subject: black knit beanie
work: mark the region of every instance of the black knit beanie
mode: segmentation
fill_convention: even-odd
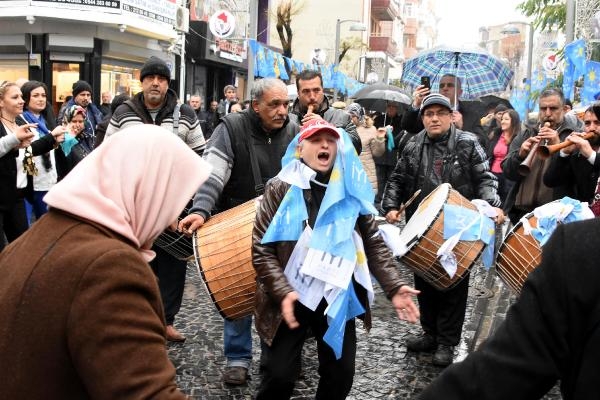
[[[140,74],[140,82],[147,76],[152,75],[156,75],[164,77],[169,81],[170,81],[171,74],[170,70],[165,61],[153,56],[142,66]]]
[[[75,97],[82,92],[87,91],[91,94],[92,92],[92,88],[90,84],[85,81],[81,80],[79,80],[72,85],[72,96]]]

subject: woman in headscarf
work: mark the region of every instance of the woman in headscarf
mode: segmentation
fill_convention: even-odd
[[[88,123],[86,119],[86,109],[77,105],[72,105],[64,111],[63,123],[67,128],[67,132],[65,135],[65,143],[61,145],[62,155],[58,157],[57,166],[59,180],[63,179],[75,166],[93,150],[93,145],[84,134],[85,130],[85,124]]]
[[[374,191],[377,193],[378,187],[375,163],[373,157],[378,157],[383,155],[386,149],[385,134],[385,130],[379,131],[375,128],[373,120],[365,114],[363,107],[357,103],[352,103],[346,107],[346,112],[350,114],[351,118],[357,129],[362,145],[362,151],[359,156]]]
[[[118,399],[185,399],[174,383],[175,371],[166,354],[164,314],[156,279],[148,263],[155,254],[149,250],[153,241],[169,224],[174,223],[189,199],[207,178],[211,167],[177,137],[159,127],[147,125],[125,128],[120,134],[109,138],[49,191],[45,198],[50,210],[21,237],[9,245],[0,255],[0,366],[0,383],[4,397],[35,399],[84,399],[95,398]]]

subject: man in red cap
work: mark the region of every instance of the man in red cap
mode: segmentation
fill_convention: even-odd
[[[290,147],[283,161],[282,171],[267,183],[264,195],[256,214],[253,236],[252,262],[257,274],[257,286],[254,315],[257,332],[266,345],[262,350],[266,360],[257,399],[289,399],[300,370],[301,350],[310,328],[317,342],[320,380],[315,398],[322,399],[344,399],[351,390],[355,368],[356,339],[355,316],[364,319],[366,329],[370,329],[371,272],[378,281],[395,308],[400,318],[413,323],[417,321],[419,312],[411,297],[419,292],[404,284],[393,262],[393,257],[383,241],[374,222],[373,193],[365,173],[358,171],[357,176],[365,176],[357,185],[364,185],[372,198],[362,198],[342,183],[346,168],[353,173],[362,165],[353,149],[349,151],[346,146],[352,146],[350,135],[341,136],[333,124],[317,119],[305,122],[298,138],[295,157],[290,155],[294,149]],[[339,226],[322,216],[334,209],[350,210],[357,200],[371,205],[372,211],[346,213],[348,223]],[[322,244],[330,242],[332,237],[336,238],[336,244],[351,242],[354,259],[338,256],[333,247],[325,245],[321,251],[314,243],[317,236]],[[319,279],[305,269],[331,270],[336,281],[343,275],[342,270],[351,273],[338,281],[339,293],[328,287],[329,279],[325,277]],[[333,309],[348,310],[343,316],[343,323],[336,326],[339,314],[329,315]],[[335,164],[337,155],[344,158],[344,162]]]

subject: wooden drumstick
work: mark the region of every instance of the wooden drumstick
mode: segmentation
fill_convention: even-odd
[[[398,212],[398,215],[401,215],[408,206],[410,206],[419,195],[421,193],[421,189],[418,189],[411,197],[410,199],[403,204],[400,208]]]

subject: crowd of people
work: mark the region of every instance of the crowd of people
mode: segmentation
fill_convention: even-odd
[[[174,370],[167,357],[163,340],[182,342],[186,337],[174,327],[183,297],[187,261],[152,243],[166,228],[191,236],[215,215],[259,197],[252,237],[252,258],[257,284],[254,314],[236,320],[223,319],[224,383],[245,385],[252,364],[252,320],[260,337],[262,380],[258,390],[258,399],[289,398],[299,375],[303,343],[311,337],[317,342],[320,378],[316,398],[341,399],[349,394],[355,372],[355,316],[369,329],[374,276],[402,320],[420,324],[423,332],[406,340],[408,351],[432,353],[431,363],[441,367],[451,366],[462,333],[469,285],[469,273],[452,289],[441,291],[416,273],[413,288],[401,279],[394,257],[377,231],[376,215],[394,224],[412,217],[420,201],[446,182],[468,200],[481,199],[491,208],[495,224],[515,223],[538,206],[567,196],[589,203],[594,215],[600,215],[600,104],[591,105],[580,120],[567,111],[567,101],[559,88],[548,88],[539,95],[539,125],[526,126],[515,111],[501,104],[484,111],[476,102],[461,101],[461,80],[452,74],[441,77],[438,94],[423,84],[415,88],[411,105],[389,102],[384,113],[374,113],[357,103],[329,105],[320,72],[307,70],[296,75],[297,98],[291,102],[285,82],[271,77],[255,81],[249,101],[238,101],[236,87],[225,85],[222,100],[213,100],[203,108],[201,95],[192,94],[185,105],[170,87],[170,70],[164,61],[152,56],[140,70],[141,93],[134,95],[102,93],[100,106],[93,105],[91,84],[81,80],[72,84],[72,96],[54,117],[45,84],[35,81],[0,84],[0,231],[0,271],[7,279],[0,280],[0,356],[0,381],[11,398],[78,398],[102,393],[113,398],[185,398],[174,383]],[[464,362],[449,368],[422,394],[422,398],[467,398],[490,392],[489,398],[514,385],[527,394],[541,394],[559,378],[566,394],[581,394],[593,387],[585,350],[597,345],[597,334],[586,329],[589,319],[569,316],[575,282],[565,278],[560,264],[569,234],[583,236],[574,255],[581,258],[582,274],[588,274],[584,231],[593,234],[598,224],[581,225],[581,230],[562,228],[544,250],[544,258],[498,334]],[[327,271],[329,267],[309,254],[339,259],[347,272],[344,279],[324,275],[299,288],[288,270],[304,275],[309,268]],[[559,144],[567,139],[570,144],[548,158],[528,157],[538,146]],[[334,334],[331,307],[341,301],[355,312],[344,317]],[[544,319],[542,301],[556,304],[561,313]],[[527,341],[542,329],[545,347],[533,346]],[[535,381],[509,369],[516,364],[540,378]],[[523,338],[519,348],[506,352],[513,334]],[[34,352],[50,354],[35,365]],[[360,262],[357,252],[366,255],[368,270]],[[476,383],[466,382],[474,375],[480,376]],[[40,331],[33,323],[49,325]],[[553,289],[564,302],[552,298]]]

